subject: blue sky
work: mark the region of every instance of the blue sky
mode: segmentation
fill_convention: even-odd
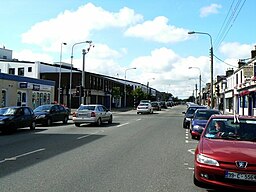
[[[86,56],[85,67],[86,71],[122,78],[126,75],[126,79],[149,85],[161,91],[169,92],[180,98],[186,98],[190,96],[198,83],[198,76],[201,71],[203,83],[210,83],[210,66],[209,49],[211,45],[209,35],[188,35],[189,30],[208,33],[212,37],[214,52],[214,76],[223,75],[228,68],[236,69],[238,60],[250,57],[250,53],[256,44],[255,37],[254,10],[256,2],[252,0],[151,0],[144,1],[132,0],[123,1],[119,0],[94,0],[90,1],[80,0],[44,0],[39,1],[31,0],[9,0],[1,2],[0,11],[1,24],[0,37],[0,46],[13,50],[13,57],[20,60],[49,62],[47,63],[59,62],[61,43],[64,42],[68,44],[62,47],[62,61],[70,63],[72,45],[78,42],[91,40],[95,46]],[[82,49],[87,48],[87,43],[74,46],[74,58],[73,63],[75,67],[82,69]],[[137,70],[126,70],[135,66]]]

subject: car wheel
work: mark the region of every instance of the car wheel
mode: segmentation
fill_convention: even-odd
[[[30,130],[35,130],[36,125],[35,121],[33,121],[30,126]]]
[[[50,118],[48,119],[47,119],[45,124],[46,126],[50,126],[52,124],[52,120]]]
[[[109,124],[112,124],[113,119],[112,115],[111,115],[108,121]]]
[[[97,122],[95,123],[99,126],[101,126],[102,122],[101,118],[98,118]]]
[[[81,124],[79,123],[75,123],[75,125],[76,127],[80,127]]]
[[[68,120],[68,117],[66,115],[63,120],[63,124],[67,124]]]

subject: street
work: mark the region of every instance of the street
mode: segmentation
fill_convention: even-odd
[[[22,129],[13,134],[0,136],[0,178],[1,192],[24,192],[32,191],[49,192],[53,191],[70,192],[88,191],[121,192],[154,192],[158,191],[165,192],[198,192],[207,190],[196,187],[193,183],[193,153],[197,143],[197,140],[192,140],[186,129],[182,128],[182,124],[183,116],[182,112],[186,109],[186,105],[180,105],[147,115],[137,115],[136,111],[120,112],[114,112],[113,125],[105,124],[101,127],[90,125],[86,125],[76,128],[70,119],[67,126],[57,122],[50,127],[37,126],[35,132],[28,129]]]

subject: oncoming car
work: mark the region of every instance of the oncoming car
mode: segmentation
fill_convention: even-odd
[[[73,118],[72,116],[73,122],[76,124],[74,125],[78,127],[82,124],[89,123],[93,123],[98,125],[99,126],[104,122],[109,122],[107,123],[111,124],[113,120],[113,114],[104,106],[99,104],[95,104],[85,105],[82,104],[73,114]]]
[[[255,191],[256,187],[256,122],[256,118],[248,116],[218,115],[213,115],[209,119],[200,139],[195,151],[194,162],[194,184],[198,186],[206,186],[202,184],[211,184],[206,187],[212,186],[238,189],[242,191],[248,190]]]

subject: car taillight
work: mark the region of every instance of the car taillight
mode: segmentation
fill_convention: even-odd
[[[96,117],[96,113],[95,112],[91,112],[91,117]]]
[[[73,112],[72,116],[75,117],[77,117],[77,112]]]

